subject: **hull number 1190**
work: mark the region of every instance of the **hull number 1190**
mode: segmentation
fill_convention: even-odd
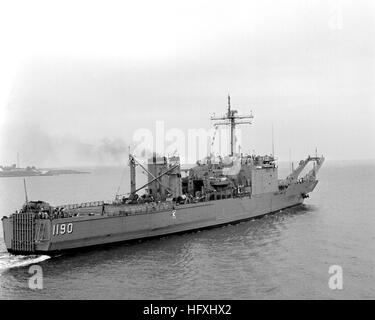
[[[64,224],[59,224],[53,225],[53,229],[52,232],[53,236],[68,234],[71,234],[73,231],[73,223],[62,223]]]

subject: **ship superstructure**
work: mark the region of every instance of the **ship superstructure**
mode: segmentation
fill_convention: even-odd
[[[227,114],[222,117],[214,117],[210,119],[222,121],[214,125],[229,125],[231,129],[230,155],[224,158],[209,156],[187,170],[181,169],[180,158],[176,156],[168,157],[153,154],[147,164],[143,164],[133,155],[129,153],[130,179],[130,195],[116,195],[115,201],[107,202],[101,201],[79,204],[52,206],[43,201],[27,201],[20,211],[3,218],[4,239],[8,251],[17,254],[52,253],[117,242],[154,237],[200,229],[208,228],[249,219],[301,204],[318,182],[316,175],[324,161],[324,156],[308,157],[300,162],[298,167],[285,179],[279,179],[274,155],[261,156],[236,153],[234,149],[234,129],[236,125],[250,123],[253,115],[239,116],[236,110],[231,110],[229,96]],[[142,186],[136,187],[136,169],[138,165],[148,174],[148,182]],[[313,162],[314,166],[305,176],[299,177],[309,162]]]

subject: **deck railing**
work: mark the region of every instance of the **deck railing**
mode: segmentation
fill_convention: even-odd
[[[76,204],[72,204],[60,205],[55,208],[59,209],[68,209],[68,210],[81,208],[92,207],[102,206],[104,203],[104,201],[91,201],[93,202],[88,202]]]

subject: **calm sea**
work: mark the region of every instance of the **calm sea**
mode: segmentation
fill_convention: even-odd
[[[0,238],[0,299],[9,299],[168,299],[288,299],[292,298],[311,299],[375,299],[375,161],[326,162],[319,173],[319,184],[303,206],[255,220],[204,231],[174,236],[132,244],[115,246],[51,258],[47,256],[23,257],[10,255],[6,252],[2,238]],[[54,204],[113,199],[124,172],[123,168],[88,168],[91,174],[26,178],[29,198],[35,200],[42,199]],[[6,215],[21,207],[24,197],[22,178],[0,178],[0,216]],[[28,288],[29,268],[34,263],[42,267],[44,289],[36,291]],[[331,265],[340,265],[343,271],[343,290],[331,290],[328,285],[330,275],[328,271]],[[124,173],[121,190],[127,191],[128,172]],[[280,167],[281,176],[285,175],[287,168]]]

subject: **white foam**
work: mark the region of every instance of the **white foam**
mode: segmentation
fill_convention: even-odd
[[[18,255],[14,255],[7,253],[0,253],[0,274],[6,270],[13,268],[27,266],[27,265],[36,264],[46,260],[50,258],[50,256],[46,255],[34,255],[28,256]]]

